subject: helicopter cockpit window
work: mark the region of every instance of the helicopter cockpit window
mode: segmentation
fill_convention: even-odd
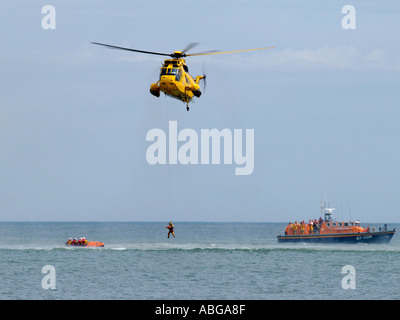
[[[181,72],[179,68],[161,68],[161,76],[166,75],[171,75],[175,76],[177,81],[179,81],[181,77]]]
[[[175,77],[176,81],[180,81],[181,79],[182,73],[181,69],[178,69],[178,72]]]
[[[174,75],[178,74],[178,68],[161,68],[161,75]]]

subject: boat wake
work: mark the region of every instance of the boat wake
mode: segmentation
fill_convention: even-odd
[[[47,251],[52,250],[67,251],[76,251],[80,252],[89,250],[108,251],[186,251],[190,252],[209,251],[221,251],[232,252],[236,251],[253,252],[285,252],[289,251],[298,252],[313,252],[317,251],[334,252],[400,252],[400,243],[394,242],[387,244],[379,244],[379,245],[360,243],[356,244],[324,244],[302,243],[277,243],[275,239],[261,243],[249,243],[243,244],[227,242],[199,242],[177,243],[155,242],[133,242],[111,243],[106,243],[104,247],[95,247],[67,246],[59,244],[4,244],[0,245],[0,251],[7,250],[18,250],[22,251],[41,250]]]
[[[320,245],[304,243],[288,244],[273,243],[267,244],[242,244],[220,243],[193,243],[177,244],[155,243],[122,243],[120,244],[110,244],[103,248],[103,250],[122,251],[186,251],[190,252],[213,251],[220,251],[233,252],[237,251],[250,252],[285,252],[289,251],[300,252],[310,252],[319,251],[340,252],[400,252],[400,246],[392,244],[382,245],[359,244],[335,245],[330,244]]]

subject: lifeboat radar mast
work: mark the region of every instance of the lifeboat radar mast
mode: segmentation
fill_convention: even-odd
[[[321,214],[325,215],[324,216],[324,220],[327,221],[325,222],[332,221],[331,215],[335,209],[336,208],[326,208],[326,202],[322,201],[321,204]]]

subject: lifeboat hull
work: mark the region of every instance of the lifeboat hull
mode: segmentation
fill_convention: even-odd
[[[395,229],[391,231],[385,231],[365,233],[354,233],[332,234],[319,234],[297,235],[281,235],[277,236],[278,242],[287,242],[292,243],[296,242],[311,243],[372,243],[389,243],[395,233]]]

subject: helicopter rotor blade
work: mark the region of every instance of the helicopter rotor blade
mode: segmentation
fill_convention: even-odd
[[[104,46],[112,49],[116,49],[130,51],[142,53],[149,54],[158,55],[167,56],[171,56],[171,54],[160,53],[158,52],[154,52],[139,50],[128,48],[116,46],[100,43],[94,42],[90,42],[93,44]]]
[[[208,51],[200,52],[191,54],[187,54],[184,56],[192,56],[205,55],[212,54],[216,54],[221,50],[212,50]]]
[[[219,54],[232,53],[240,52],[253,51],[258,50],[269,49],[276,48],[274,47],[265,47],[263,48],[247,49],[243,50],[227,51],[223,52],[219,51],[213,52],[207,52],[191,54],[187,54],[186,56],[192,56],[209,55]]]
[[[190,50],[194,47],[198,45],[200,43],[198,42],[193,42],[191,43],[190,43],[186,46],[187,47],[180,52],[184,53]]]

